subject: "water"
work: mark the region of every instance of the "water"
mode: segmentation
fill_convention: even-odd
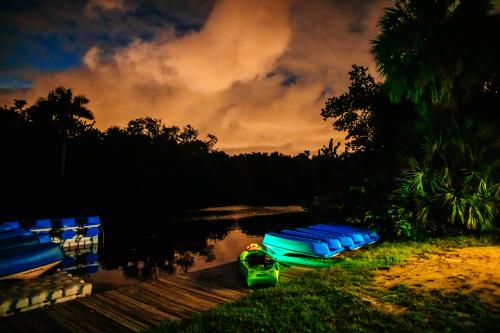
[[[182,216],[151,220],[133,220],[103,219],[103,232],[99,248],[92,249],[99,257],[94,269],[83,268],[77,269],[73,273],[92,283],[95,292],[112,289],[171,274],[181,274],[233,262],[249,243],[260,243],[264,234],[271,231],[278,231],[285,228],[294,228],[311,224],[311,217],[298,206],[264,207],[232,206],[228,207],[218,207],[188,212]]]

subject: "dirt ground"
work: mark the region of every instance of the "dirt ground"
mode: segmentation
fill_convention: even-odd
[[[500,246],[491,246],[489,247],[470,247],[447,251],[432,255],[423,256],[414,258],[402,265],[394,266],[388,270],[378,272],[376,278],[377,285],[388,288],[400,284],[404,284],[411,288],[424,292],[434,290],[439,290],[446,292],[476,293],[485,302],[495,306],[500,306]]]

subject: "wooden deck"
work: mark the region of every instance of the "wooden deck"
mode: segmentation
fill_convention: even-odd
[[[136,332],[145,330],[167,320],[178,320],[189,317],[196,313],[208,310],[222,303],[230,302],[246,295],[250,292],[242,283],[236,268],[235,262],[216,267],[184,275],[175,275],[160,279],[104,292],[69,302],[53,305],[3,318],[0,318],[0,332],[108,332]],[[302,268],[294,267],[282,269],[280,273],[280,283],[285,283],[295,276],[312,268]]]

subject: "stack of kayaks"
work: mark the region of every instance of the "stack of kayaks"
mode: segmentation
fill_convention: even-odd
[[[20,228],[18,223],[8,222],[4,224],[0,224],[0,280],[23,279],[28,279],[36,277],[60,263],[64,256],[60,246],[50,242],[50,238],[47,233],[42,233],[35,235],[28,230]]]
[[[63,261],[63,268],[71,271],[80,267],[89,272],[97,271],[98,265],[97,247],[100,228],[100,219],[96,216],[91,217],[52,219],[41,219],[29,221],[15,221],[0,223],[0,280],[15,279],[27,279],[36,277]],[[73,251],[75,255],[68,255],[65,259],[62,248],[66,251]]]
[[[326,259],[331,258],[346,250],[355,250],[367,244],[371,244],[379,240],[380,238],[376,231],[365,228],[336,224],[320,224],[302,228],[298,228],[294,230],[283,230],[278,233],[268,233],[264,235],[263,243],[271,254],[279,260],[294,263],[306,264],[317,262],[308,260],[314,258]]]
[[[93,216],[89,217],[66,218],[56,219],[40,219],[32,221],[28,221],[24,222],[27,229],[34,233],[49,232],[53,243],[60,243],[64,248],[69,247],[70,248],[90,245],[98,242],[98,237],[101,224],[99,216]]]
[[[248,287],[252,287],[256,285],[270,285],[274,286],[277,284],[279,275],[279,265],[275,258],[257,244],[250,244],[247,248],[247,250],[241,253],[238,259],[238,264],[239,270],[245,280],[245,282]]]

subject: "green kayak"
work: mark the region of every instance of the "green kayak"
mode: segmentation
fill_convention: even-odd
[[[248,287],[251,287],[255,285],[276,285],[278,281],[279,271],[279,263],[268,253],[262,249],[256,244],[251,244],[247,247],[247,251],[243,251],[238,258],[238,266],[240,272],[246,280]]]

